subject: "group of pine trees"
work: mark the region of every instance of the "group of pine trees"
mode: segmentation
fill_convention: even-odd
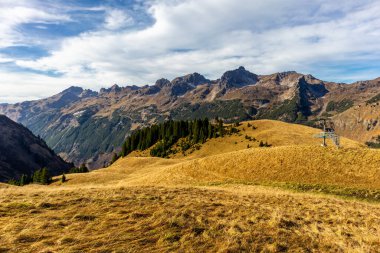
[[[75,167],[71,169],[70,169],[69,173],[88,173],[89,171],[85,164],[83,162],[80,167]]]
[[[114,153],[111,163],[115,162],[120,157],[124,157],[133,151],[140,150],[140,151],[148,149],[154,145],[150,152],[151,156],[162,157],[167,157],[170,153],[170,149],[180,138],[186,138],[187,146],[191,146],[196,144],[203,143],[208,139],[226,135],[222,120],[216,119],[214,124],[206,118],[204,119],[199,119],[188,121],[178,121],[170,120],[134,131],[126,140],[123,144],[121,153],[118,155]]]
[[[19,186],[23,186],[32,183],[47,185],[48,184],[51,182],[51,177],[47,168],[43,168],[36,171],[31,175],[22,174],[20,178],[20,179],[17,180],[13,179],[8,181],[9,184],[17,185]]]
[[[31,175],[22,174],[20,178],[18,179],[12,179],[8,181],[8,183],[13,185],[22,186],[33,183],[38,184],[48,185],[52,182],[52,178],[47,168],[43,168],[38,170],[37,170]],[[85,173],[89,172],[89,171],[85,164],[83,164],[79,167],[75,167],[71,169],[68,173]],[[63,173],[61,181],[62,183],[66,181],[66,177]]]

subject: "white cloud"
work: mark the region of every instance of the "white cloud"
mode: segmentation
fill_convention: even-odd
[[[124,28],[127,26],[129,26],[133,25],[134,22],[132,17],[131,17],[124,11],[116,9],[111,9],[113,10],[109,10],[105,19],[105,28],[111,30],[115,30],[119,29]]]
[[[37,70],[54,71],[64,74],[61,78],[46,78],[41,75],[33,77],[43,85],[54,85],[61,86],[73,84],[79,84],[96,89],[114,83],[127,84],[139,84],[152,83],[160,77],[174,78],[179,75],[195,71],[206,74],[210,78],[217,78],[226,70],[242,65],[257,73],[262,74],[286,70],[304,71],[327,77],[336,74],[335,78],[344,80],[347,73],[331,69],[333,65],[358,64],[368,61],[375,62],[380,60],[380,15],[380,2],[363,0],[359,1],[349,0],[342,2],[322,0],[311,1],[295,0],[284,1],[278,0],[257,1],[247,0],[183,0],[170,0],[166,1],[152,1],[148,11],[155,21],[152,25],[141,30],[121,30],[133,22],[124,10],[109,10],[103,26],[100,30],[84,33],[77,37],[65,39],[57,50],[54,50],[50,56],[31,61],[17,61],[17,65]],[[12,85],[15,92],[26,79],[20,74],[20,80],[13,79],[6,81],[6,85]],[[372,76],[376,74],[373,70],[362,70]],[[39,96],[45,96],[50,94],[47,90]],[[349,76],[359,76],[357,73]]]
[[[30,22],[41,23],[52,23],[62,21],[69,21],[70,19],[68,16],[55,13],[49,13],[43,10],[34,7],[30,7],[22,1],[14,3],[16,1],[6,1],[1,3],[0,8],[0,48],[5,47],[12,46],[20,44],[24,44],[31,41],[24,38],[23,34],[18,31],[17,27],[22,24],[25,24]]]

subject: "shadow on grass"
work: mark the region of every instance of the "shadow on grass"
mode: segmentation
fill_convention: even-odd
[[[59,182],[61,182],[62,179],[60,177],[58,178],[53,178],[50,183],[51,184]],[[72,180],[67,178],[66,178],[64,183],[62,184],[64,184],[69,181]]]
[[[344,198],[346,198],[366,201],[373,202],[380,202],[380,189],[367,189],[361,188],[345,187],[334,185],[310,184],[301,183],[283,182],[269,182],[271,183],[263,182],[234,181],[225,181],[223,182],[213,182],[206,185],[211,186],[219,186],[231,184],[253,185],[260,186],[265,186],[278,188],[283,189],[291,190],[297,192],[303,192],[325,194],[332,195]]]

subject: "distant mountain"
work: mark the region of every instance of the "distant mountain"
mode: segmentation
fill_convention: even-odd
[[[73,166],[65,162],[50,149],[43,140],[35,136],[26,128],[21,125],[14,122],[5,116],[0,114],[0,182],[4,182],[13,178],[18,179],[23,174],[31,175],[35,170],[47,167],[52,175],[59,175],[71,168]]]
[[[47,144],[63,157],[76,163],[87,162],[90,168],[100,167],[110,160],[112,153],[134,129],[171,118],[172,119],[214,118],[218,116],[228,122],[251,119],[275,119],[312,125],[314,120],[320,117],[332,117],[337,120],[338,132],[342,124],[338,124],[339,116],[345,111],[365,103],[380,93],[380,79],[349,84],[326,82],[309,75],[301,74],[293,71],[264,75],[257,75],[240,66],[237,70],[226,71],[218,80],[209,80],[198,73],[189,74],[172,80],[158,79],[154,85],[121,87],[117,85],[97,92],[76,87],[72,87],[50,98],[8,105],[0,105],[0,112],[28,127],[32,132],[46,140]],[[345,127],[344,133],[352,131]],[[368,135],[368,139],[373,137]]]

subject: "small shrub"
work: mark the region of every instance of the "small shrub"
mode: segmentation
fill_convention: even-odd
[[[61,183],[65,183],[66,182],[66,178],[65,174],[62,174],[61,181]]]
[[[270,147],[273,145],[271,145],[266,142],[261,141],[260,140],[259,147]]]

